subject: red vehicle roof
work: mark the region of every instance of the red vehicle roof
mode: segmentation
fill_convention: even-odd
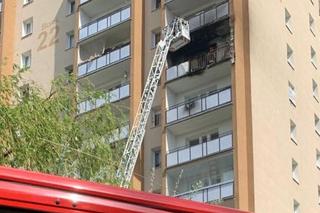
[[[0,211],[4,206],[9,207],[20,208],[48,212],[73,212],[77,213],[84,212],[113,212],[117,213],[128,212],[150,212],[159,213],[168,212],[211,213],[241,213],[242,211],[205,204],[166,196],[136,191],[100,184],[45,174],[9,168],[0,167]]]

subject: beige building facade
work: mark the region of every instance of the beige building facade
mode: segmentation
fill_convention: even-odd
[[[84,83],[90,82],[98,89],[110,94],[112,104],[121,107],[128,120],[117,132],[118,141],[126,139],[135,115],[152,60],[157,42],[161,39],[161,29],[176,17],[182,17],[189,21],[191,37],[191,42],[180,50],[169,53],[150,116],[143,145],[133,179],[133,188],[150,192],[228,206],[259,213],[279,212],[283,213],[298,212],[320,212],[320,102],[319,92],[320,78],[318,58],[320,53],[320,2],[316,0],[155,0],[48,0],[18,1],[1,0],[0,53],[1,60],[0,75],[10,74],[13,63],[31,67],[28,77],[48,91],[50,83],[59,73],[72,72],[78,77],[79,91]],[[98,99],[93,105],[85,101],[78,104],[78,114],[87,113],[106,103]]]

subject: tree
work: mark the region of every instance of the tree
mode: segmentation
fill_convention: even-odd
[[[107,95],[96,91],[89,85],[82,87],[81,92],[76,93],[77,81],[71,76],[61,76],[52,82],[52,88],[49,95],[45,96],[39,87],[32,83],[25,84],[22,75],[26,70],[16,68],[14,74],[9,76],[2,76],[0,79],[0,164],[12,167],[19,168],[75,178],[107,183],[114,184],[118,183],[115,177],[117,165],[122,154],[123,147],[123,143],[109,143],[114,135],[114,130],[120,127],[123,123],[125,119],[121,109],[110,104],[106,104],[97,110],[80,115],[77,112],[77,100],[90,99],[92,104],[98,98],[110,99]]]

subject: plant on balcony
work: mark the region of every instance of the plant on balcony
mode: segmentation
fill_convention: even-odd
[[[77,94],[75,89],[77,84],[75,78],[71,76],[62,76],[53,81],[49,94],[47,95],[37,86],[31,82],[26,83],[22,76],[26,70],[15,67],[14,74],[9,76],[2,76],[0,79],[0,164],[2,165],[70,177],[106,183],[116,184],[117,182],[114,176],[120,158],[122,153],[122,147],[121,143],[108,143],[110,132],[118,127],[123,121],[121,113],[117,113],[116,117],[112,105],[108,104],[93,112],[78,116],[76,110],[76,104],[77,96],[95,98],[100,97],[101,94],[89,88],[85,89],[82,94]]]

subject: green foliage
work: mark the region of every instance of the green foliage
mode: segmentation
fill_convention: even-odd
[[[80,116],[77,115],[77,99],[83,100],[85,98],[96,99],[104,94],[95,91],[89,86],[85,87],[80,94],[76,92],[77,80],[70,76],[62,76],[58,78],[53,82],[51,91],[48,96],[44,96],[43,91],[33,84],[29,84],[27,88],[23,85],[22,75],[25,70],[16,68],[15,74],[10,76],[2,76],[0,80],[0,164],[8,166],[58,175],[112,184],[116,184],[115,173],[123,148],[123,143],[118,142],[112,144],[107,142],[112,136],[111,131],[120,127],[124,123],[124,118],[119,107],[113,107],[112,104],[107,104],[98,109]]]

